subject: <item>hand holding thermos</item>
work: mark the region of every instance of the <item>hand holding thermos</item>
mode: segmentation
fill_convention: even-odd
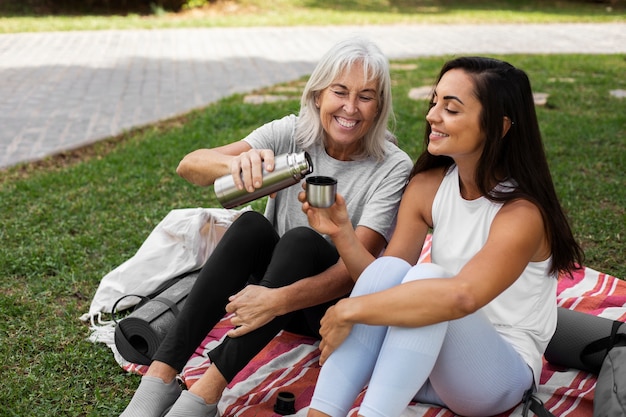
[[[299,153],[290,153],[277,156],[274,159],[274,169],[270,172],[263,168],[263,182],[261,187],[252,192],[248,192],[245,188],[241,190],[237,188],[231,174],[226,175],[215,180],[214,185],[214,189],[218,200],[224,208],[231,208],[242,205],[262,197],[266,196],[297,183],[308,174],[313,171],[313,167],[310,157],[306,151]]]
[[[312,160],[307,152],[289,153],[274,157],[275,165],[271,172],[263,168],[263,181],[261,187],[249,192],[245,189],[238,189],[235,184],[232,175],[228,174],[215,180],[214,187],[217,198],[224,208],[232,208],[271,194],[297,183],[307,175],[313,172]],[[307,200],[311,206],[321,208],[330,207],[334,202],[337,189],[337,180],[331,177],[319,176],[306,178],[306,190]]]

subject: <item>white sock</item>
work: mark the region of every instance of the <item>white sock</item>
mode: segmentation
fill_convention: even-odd
[[[178,399],[170,410],[164,417],[215,417],[217,414],[217,404],[207,404],[202,397],[188,391],[183,391]]]
[[[180,395],[181,389],[176,379],[167,384],[158,377],[143,376],[139,386],[130,402],[120,417],[162,417],[163,413],[173,404]]]

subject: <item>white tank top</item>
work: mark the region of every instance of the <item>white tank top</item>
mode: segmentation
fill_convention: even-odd
[[[542,364],[542,355],[556,328],[557,314],[556,294],[557,278],[549,272],[551,258],[541,262],[530,262],[516,282],[482,309],[499,332],[516,350],[533,370],[536,387],[538,387]],[[433,235],[431,253],[432,261],[455,274],[481,249],[486,242],[491,224],[503,204],[490,201],[484,197],[469,201],[461,197],[457,166],[453,165],[446,174],[435,196],[432,209],[433,227]],[[511,184],[500,184],[501,188]]]

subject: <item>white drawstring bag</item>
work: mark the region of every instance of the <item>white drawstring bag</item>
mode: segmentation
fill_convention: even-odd
[[[202,267],[227,229],[237,217],[246,211],[252,210],[249,206],[239,210],[211,208],[192,208],[172,210],[155,228],[138,250],[135,255],[104,276],[99,285],[90,306],[89,312],[80,318],[84,321],[90,321],[92,325],[92,334],[89,340],[107,343],[112,342],[114,324],[112,320],[104,322],[101,318],[103,313],[112,313],[112,308],[119,299],[128,294],[147,296],[152,293],[163,283],[170,279]],[[130,308],[141,300],[136,297],[128,297],[117,304],[116,309],[120,311]]]

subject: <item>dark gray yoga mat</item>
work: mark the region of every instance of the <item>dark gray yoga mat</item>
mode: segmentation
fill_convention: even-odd
[[[601,317],[565,308],[559,306],[557,328],[544,354],[545,359],[552,364],[585,371],[597,374],[608,351],[599,341],[610,337],[615,320]],[[622,326],[617,333],[626,333],[626,326]],[[594,341],[597,348],[591,345]]]
[[[183,308],[187,297],[200,271],[195,271],[185,276],[153,298],[148,300],[126,317],[117,322],[114,337],[116,348],[124,359],[132,363],[148,365],[152,362],[152,358],[169,329],[173,326],[179,311]]]

